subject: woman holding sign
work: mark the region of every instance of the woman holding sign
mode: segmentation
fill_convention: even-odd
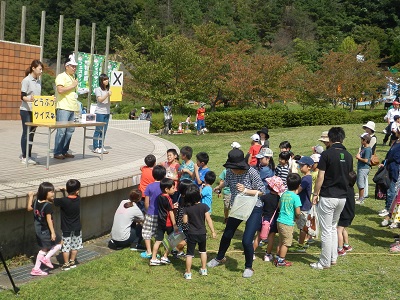
[[[43,63],[39,60],[33,60],[30,66],[26,71],[25,77],[21,83],[21,98],[20,115],[22,123],[22,128],[23,130],[21,138],[21,145],[22,155],[21,162],[25,165],[27,159],[29,164],[36,165],[36,161],[31,157],[32,145],[29,145],[28,154],[26,148],[27,128],[29,127],[24,124],[27,122],[33,122],[32,107],[33,96],[41,96],[41,84],[40,77],[42,73],[43,67]],[[34,134],[36,127],[32,126],[30,130],[29,141],[33,143]]]
[[[104,133],[102,132],[103,126],[96,126],[93,138],[93,152],[100,154],[103,152],[103,154],[107,154],[108,152],[104,147],[101,140],[102,134],[104,134],[103,139],[104,140],[110,116],[110,97],[113,93],[109,90],[110,86],[109,81],[109,77],[105,74],[101,74],[99,77],[99,87],[95,88],[95,93],[97,104],[95,111],[96,117],[96,122],[104,122],[106,123],[104,127]]]

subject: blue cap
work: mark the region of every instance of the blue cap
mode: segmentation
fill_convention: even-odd
[[[302,156],[300,160],[296,161],[298,164],[312,166],[314,164],[314,160],[311,157],[307,156]]]

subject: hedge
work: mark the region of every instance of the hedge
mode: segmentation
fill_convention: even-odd
[[[296,111],[266,110],[248,110],[221,112],[217,112],[209,114],[206,119],[207,129],[213,132],[230,132],[250,130],[256,130],[266,126],[269,128],[290,127],[294,127],[322,125],[357,124],[365,123],[368,121],[373,121],[378,123],[383,122],[384,111],[380,110],[366,111],[354,111],[352,112],[340,109],[319,108],[311,108],[306,110]]]

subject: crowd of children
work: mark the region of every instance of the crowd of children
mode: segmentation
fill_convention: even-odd
[[[144,160],[145,164],[141,169],[142,176],[138,189],[134,189],[130,192],[129,199],[121,202],[115,214],[109,246],[115,249],[129,247],[133,250],[144,250],[139,256],[149,260],[150,267],[171,263],[168,257],[170,252],[176,258],[186,257],[185,279],[193,279],[191,270],[196,244],[200,253],[201,267],[199,273],[203,276],[208,274],[207,267],[211,268],[225,263],[226,259],[225,255],[235,231],[243,220],[230,215],[230,209],[239,195],[250,195],[257,198],[255,205],[247,220],[242,242],[245,252],[246,261],[243,276],[247,278],[253,275],[252,261],[256,259],[255,250],[262,243],[268,243],[263,261],[272,262],[277,267],[285,267],[293,265],[286,259],[287,251],[306,252],[317,232],[315,215],[311,216],[311,211],[316,203],[312,196],[318,173],[318,165],[323,148],[319,145],[313,146],[311,155],[295,156],[288,141],[284,141],[279,144],[278,165],[274,163],[273,152],[270,148],[268,128],[264,127],[251,136],[251,146],[245,158],[239,143],[233,142],[224,169],[219,176],[219,182],[214,192],[223,196],[225,229],[222,236],[217,256],[207,263],[206,241],[207,237],[206,222],[210,230],[212,238],[217,238],[211,217],[213,209],[213,190],[212,186],[216,180],[216,174],[208,168],[209,156],[206,152],[196,153],[196,162],[192,161],[193,149],[189,146],[182,147],[179,153],[174,149],[167,149],[167,161],[157,164],[155,155],[147,155]],[[80,213],[79,181],[71,179],[61,191],[65,194],[63,198],[55,198],[55,189],[51,183],[45,182],[40,185],[35,200],[33,191],[29,193],[28,210],[33,211],[36,236],[40,248],[31,275],[46,275],[49,273],[40,269],[42,264],[51,270],[53,266],[50,259],[58,250],[62,250],[64,262],[61,269],[66,270],[76,267],[77,251],[82,248],[82,239]],[[357,161],[357,172],[351,171],[346,202],[337,224],[338,245],[337,253],[340,257],[353,250],[350,244],[347,230],[355,216],[355,195],[353,186],[356,182],[360,193],[357,203],[363,204],[367,195],[365,189],[371,164],[372,151],[370,144],[373,135],[366,130],[361,136],[361,147],[355,157]],[[172,234],[181,234],[184,238],[172,249],[166,248],[161,258],[158,253],[165,237]],[[57,235],[53,222],[53,204],[60,207],[62,238]],[[330,145],[327,132],[323,132],[319,140],[329,149]],[[299,229],[297,245],[292,249],[294,226]],[[400,223],[400,197],[396,197],[393,211],[397,211]],[[274,256],[274,241],[277,233],[280,239]],[[393,245],[394,252],[400,251],[398,243]],[[365,126],[370,130],[372,122],[368,122]],[[266,236],[260,235],[266,229]],[[152,247],[152,238],[156,241]]]

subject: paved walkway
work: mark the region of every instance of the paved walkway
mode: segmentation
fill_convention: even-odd
[[[35,142],[40,142],[44,145],[34,145],[32,155],[39,165],[26,167],[20,161],[19,157],[21,153],[20,147],[21,127],[20,121],[0,121],[0,140],[2,141],[0,179],[0,212],[22,209],[26,209],[27,195],[28,191],[37,191],[38,185],[44,181],[49,181],[57,187],[65,186],[65,182],[72,177],[82,182],[81,194],[82,197],[95,195],[138,184],[140,180],[140,166],[144,165],[144,157],[149,154],[155,155],[158,163],[166,160],[166,150],[170,148],[177,148],[174,144],[152,135],[133,132],[130,128],[110,127],[107,132],[105,147],[109,152],[101,162],[99,155],[91,152],[92,148],[90,141],[87,141],[85,158],[82,157],[83,128],[77,128],[73,135],[70,147],[76,158],[62,160],[50,159],[50,168],[46,171],[46,148],[44,144],[47,136],[35,134]],[[81,263],[111,252],[107,247],[107,236],[85,243],[85,248],[78,253],[78,259]],[[29,274],[32,264],[28,264],[18,268],[13,268],[11,272],[17,285],[33,279]],[[0,274],[0,289],[10,289],[11,285],[6,273],[3,270]],[[38,132],[45,132],[44,128],[38,128]],[[54,142],[54,133],[52,139],[52,146]],[[60,271],[56,269],[52,273]]]
[[[92,153],[90,140],[87,140],[84,160],[82,156],[83,128],[76,128],[72,138],[70,148],[76,158],[72,159],[57,160],[50,157],[50,168],[46,171],[46,148],[44,144],[47,136],[35,134],[35,142],[40,142],[44,145],[33,145],[32,156],[40,165],[26,167],[20,161],[19,157],[21,153],[20,147],[21,125],[19,121],[0,121],[0,140],[2,141],[0,179],[0,212],[25,208],[27,192],[31,190],[36,191],[40,183],[44,181],[49,181],[57,187],[64,186],[66,181],[72,177],[82,182],[81,197],[90,196],[131,186],[133,181],[134,186],[140,179],[140,166],[144,165],[144,157],[149,154],[154,154],[158,161],[164,161],[166,157],[166,150],[177,146],[169,142],[152,135],[132,132],[128,129],[109,128],[106,135],[105,148],[110,152],[104,156],[104,160],[100,161],[100,155]],[[38,132],[45,132],[45,128],[38,128]],[[55,132],[52,136],[52,147],[54,143]]]

